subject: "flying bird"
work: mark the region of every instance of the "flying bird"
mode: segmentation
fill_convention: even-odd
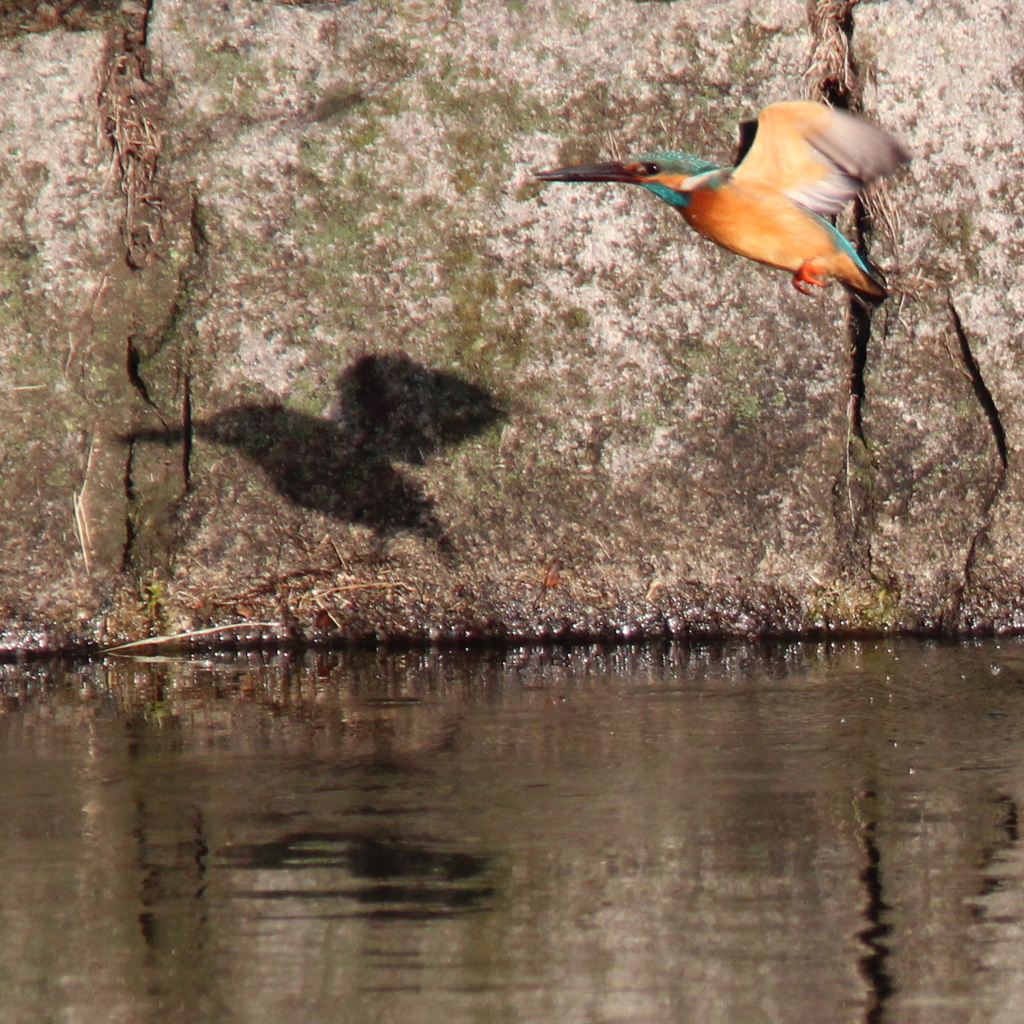
[[[786,101],[763,108],[756,121],[741,125],[741,150],[736,167],[724,167],[690,154],[667,151],[648,152],[628,161],[566,167],[537,174],[540,180],[572,182],[624,182],[640,185],[674,207],[697,232],[738,255],[791,272],[795,289],[811,295],[811,285],[826,287],[833,278],[870,306],[882,302],[888,295],[876,272],[829,220],[874,179],[890,173],[911,159],[908,150],[889,133],[851,114],[812,101]]]

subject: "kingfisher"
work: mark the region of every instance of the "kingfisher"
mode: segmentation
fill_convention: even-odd
[[[826,287],[833,278],[859,299],[874,307],[888,296],[877,272],[829,221],[870,182],[893,171],[911,159],[908,150],[888,132],[852,114],[812,101],[783,101],[765,107],[755,121],[740,126],[740,149],[735,167],[722,166],[685,152],[653,151],[627,161],[571,166],[536,174],[540,180],[567,182],[623,182],[640,185],[677,209],[693,229],[729,251],[767,265],[792,272],[792,285],[803,294],[812,294],[811,286]]]

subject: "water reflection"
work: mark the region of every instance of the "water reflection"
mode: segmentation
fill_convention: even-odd
[[[6,982],[0,1020],[403,1022],[503,1022],[1016,1021],[1024,1018],[1019,809],[1024,780],[1024,644],[1006,641],[951,645],[914,643],[370,653],[0,666],[0,975]]]
[[[235,898],[284,900],[294,905],[290,916],[342,917],[347,916],[417,919],[454,915],[487,909],[495,887],[479,883],[487,874],[488,858],[451,850],[439,849],[392,834],[319,832],[294,834],[266,843],[227,851],[227,858],[237,868],[258,872],[258,890],[234,889]]]

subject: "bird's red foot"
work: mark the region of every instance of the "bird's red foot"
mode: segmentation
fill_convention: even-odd
[[[824,288],[828,286],[828,281],[823,278],[813,259],[803,262],[792,278],[792,284],[801,294],[812,295],[811,289],[807,285],[812,285]]]

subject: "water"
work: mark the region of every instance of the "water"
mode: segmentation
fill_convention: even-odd
[[[664,1022],[1018,1022],[1024,1018],[1024,868],[1017,811],[1024,792],[1024,643],[988,641],[961,645],[899,643],[326,654],[0,665],[0,1021],[348,1024],[566,1024]]]

